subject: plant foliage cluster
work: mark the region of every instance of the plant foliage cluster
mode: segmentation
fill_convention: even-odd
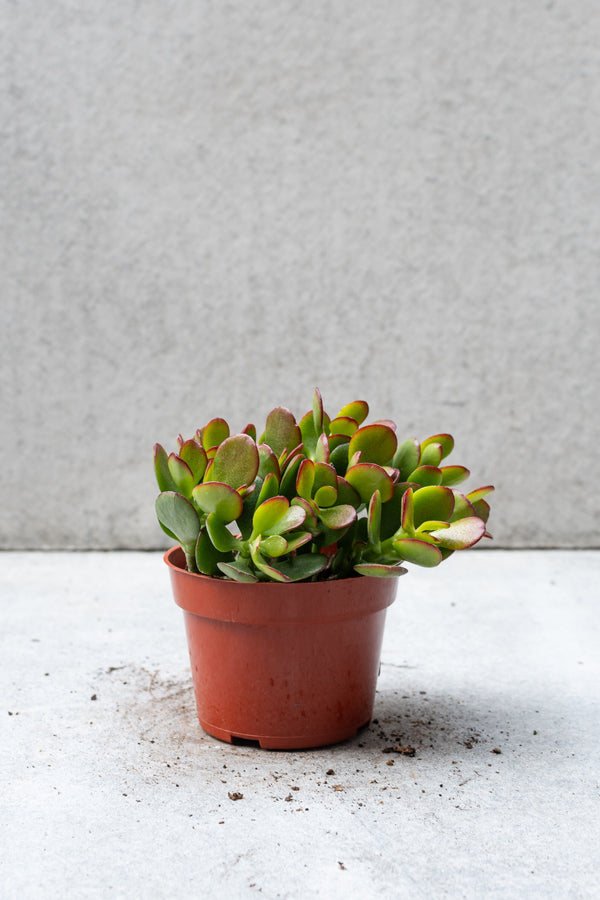
[[[312,408],[298,422],[290,411],[282,406],[270,411],[260,438],[252,424],[233,436],[225,419],[215,417],[186,441],[179,435],[177,452],[167,453],[159,443],[154,448],[155,475],[161,492],[156,501],[156,513],[162,529],[182,546],[189,571],[246,582],[269,580],[283,582],[346,578],[358,575],[386,577],[404,574],[403,561],[432,568],[457,550],[469,548],[485,536],[489,509],[485,496],[494,489],[491,485],[464,493],[456,488],[470,475],[465,466],[444,464],[455,444],[450,434],[436,434],[421,442],[412,438],[398,441],[395,423],[388,419],[365,424],[370,409],[364,400],[347,403],[333,419],[324,411],[321,396],[316,389]]]

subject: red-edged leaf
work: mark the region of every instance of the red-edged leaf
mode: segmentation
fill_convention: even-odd
[[[347,527],[355,521],[356,517],[356,510],[351,505],[341,505],[319,510],[319,518],[328,529],[335,530],[339,530]]]
[[[366,401],[354,401],[344,406],[339,412],[336,418],[348,417],[354,419],[360,426],[367,417],[369,412],[369,407]]]
[[[398,445],[392,461],[392,465],[400,470],[400,477],[406,482],[410,475],[419,465],[421,451],[419,442],[413,438],[409,438]]]
[[[290,450],[302,443],[302,435],[293,415],[286,407],[277,407],[271,411],[267,417],[265,429],[262,441],[270,446],[278,458],[286,449]]]
[[[193,439],[189,439],[182,444],[179,455],[189,467],[192,473],[195,484],[199,483],[202,479],[205,473],[208,461],[206,453],[202,445]]]
[[[386,425],[374,424],[361,427],[352,435],[349,445],[349,457],[360,450],[361,460],[383,466],[391,462],[397,448],[397,439],[393,430]]]
[[[382,502],[386,502],[392,497],[394,490],[394,485],[390,477],[383,468],[375,464],[367,463],[359,463],[348,469],[345,478],[359,494],[363,502],[368,504],[372,495],[376,490],[380,491]]]
[[[424,449],[434,443],[440,445],[442,449],[442,459],[448,456],[452,451],[454,447],[454,440],[451,434],[443,433],[430,436],[421,443],[421,450],[423,454]]]
[[[436,539],[442,547],[452,550],[457,550],[469,548],[479,541],[483,536],[485,532],[485,523],[477,517],[468,517],[454,522],[447,528],[436,531],[431,531],[430,536]]]
[[[453,514],[455,502],[453,491],[449,488],[441,486],[427,486],[414,491],[414,521],[416,528],[428,520],[437,520],[448,522]]]
[[[161,445],[158,443],[154,445],[154,469],[156,478],[160,491],[177,491],[177,486],[169,470],[168,459],[168,454]]]
[[[178,455],[171,453],[168,458],[168,468],[172,478],[176,486],[177,491],[186,497],[190,498],[195,484],[194,477],[190,468]]]
[[[211,476],[213,480],[225,483],[236,489],[243,485],[252,483],[257,475],[259,467],[259,454],[256,444],[250,436],[245,434],[238,434],[227,438],[220,444],[215,455]]]
[[[434,545],[423,540],[414,538],[404,538],[394,541],[394,549],[403,560],[424,567],[436,567],[442,560],[442,555],[439,549]]]
[[[445,466],[440,468],[442,475],[442,479],[441,484],[449,487],[453,487],[463,482],[469,477],[470,471],[463,466],[455,465],[457,466]]]
[[[388,565],[372,563],[362,563],[354,566],[354,570],[359,574],[364,576],[379,577],[398,577],[407,573],[407,570],[399,565]]]
[[[194,500],[200,509],[209,514],[214,512],[225,523],[232,522],[242,514],[243,502],[241,497],[229,484],[211,481],[202,483],[196,486],[192,493]]]
[[[223,418],[214,418],[202,429],[202,442],[203,446],[206,451],[217,446],[229,436],[230,432],[228,423]]]
[[[471,491],[466,494],[467,499],[472,503],[476,502],[495,490],[494,486],[488,485]]]

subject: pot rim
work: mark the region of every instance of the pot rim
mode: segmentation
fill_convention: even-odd
[[[175,603],[188,613],[215,620],[251,624],[272,624],[283,625],[337,622],[368,616],[385,609],[393,603],[396,595],[397,579],[362,576],[313,582],[292,582],[288,583],[268,582],[242,583],[227,578],[217,578],[190,572],[185,568],[185,554],[177,545],[166,552],[162,558],[169,568]]]

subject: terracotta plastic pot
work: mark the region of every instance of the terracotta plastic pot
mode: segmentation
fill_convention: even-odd
[[[175,547],[163,556],[169,570],[176,604],[183,608],[200,725],[210,734],[227,742],[252,741],[270,749],[295,749],[332,744],[354,736],[371,718],[387,607],[395,600],[397,579],[361,577],[329,582],[278,584],[273,582],[241,583],[188,573],[182,549]]]

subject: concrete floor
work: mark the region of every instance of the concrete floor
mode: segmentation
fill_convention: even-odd
[[[600,721],[598,700],[600,681],[600,552],[484,551],[456,555],[436,571],[414,569],[399,582],[397,601],[389,610],[373,725],[351,742],[315,751],[279,752],[223,744],[204,734],[196,721],[181,613],[172,602],[166,569],[158,553],[0,554],[2,725],[0,815],[0,897],[7,898],[101,897],[114,898],[244,897],[577,898],[600,896]],[[414,758],[383,752],[395,743],[415,748]]]

